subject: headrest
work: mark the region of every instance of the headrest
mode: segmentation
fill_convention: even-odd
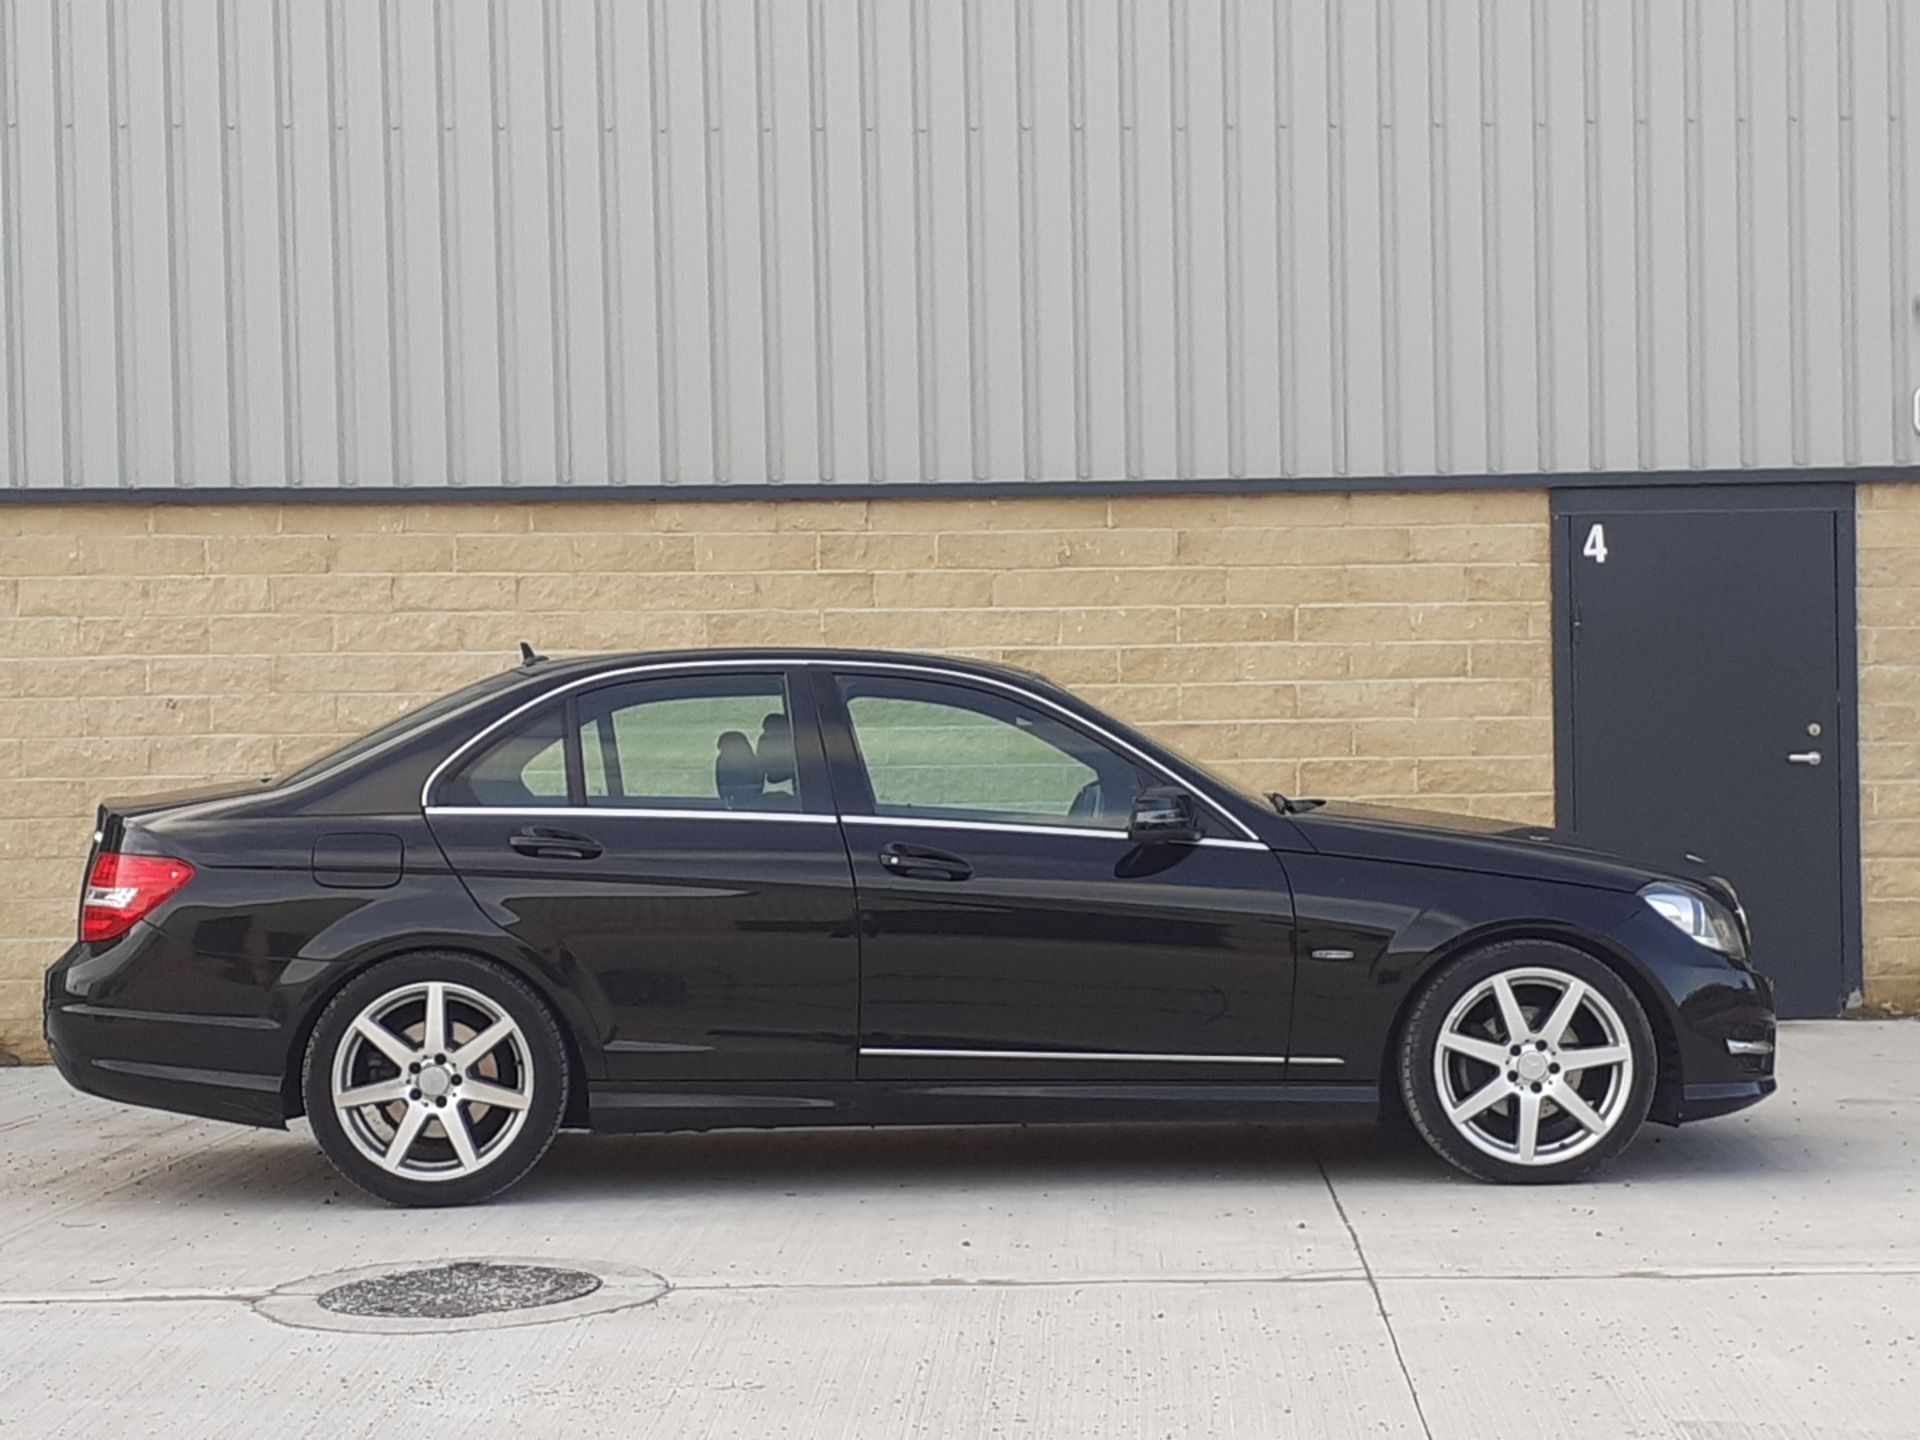
[[[763,792],[764,773],[751,742],[743,732],[729,731],[718,736],[715,766],[715,783],[718,796],[732,808],[740,802],[757,799]]]
[[[794,779],[796,763],[790,720],[784,713],[776,712],[764,717],[760,736],[756,748],[757,758],[767,783],[780,784]]]

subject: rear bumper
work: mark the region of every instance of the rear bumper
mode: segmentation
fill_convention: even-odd
[[[76,944],[47,971],[43,1015],[44,1036],[58,1071],[77,1090],[114,1101],[257,1126],[285,1128],[287,1108],[283,1093],[284,1064],[262,1063],[258,1069],[229,1069],[236,1056],[266,1062],[286,1054],[284,1027],[266,1015],[204,1015],[143,1008],[119,996],[95,996],[96,978],[118,972],[158,935],[141,925],[125,940],[104,950]]]

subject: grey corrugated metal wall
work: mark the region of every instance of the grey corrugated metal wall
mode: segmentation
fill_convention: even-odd
[[[833,482],[1628,470],[1911,462],[1919,361],[1919,0],[642,0],[0,0],[5,126],[0,185],[6,484],[53,487]]]

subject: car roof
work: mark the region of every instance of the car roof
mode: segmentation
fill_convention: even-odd
[[[1001,663],[922,652],[824,647],[785,647],[771,646],[616,652],[552,659],[541,657],[515,668],[519,673],[543,679],[573,679],[607,670],[665,662],[696,663],[706,660],[732,662],[763,660],[770,664],[822,663],[833,664],[887,663],[919,665],[1056,688],[1036,671]]]

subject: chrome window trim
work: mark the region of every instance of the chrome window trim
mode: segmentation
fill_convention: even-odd
[[[845,825],[916,827],[997,833],[1028,834],[1059,837],[1103,839],[1134,843],[1126,829],[1063,826],[1039,823],[942,818],[920,816],[843,814],[838,818]],[[1204,837],[1199,840],[1187,843],[1216,848],[1230,848],[1266,852],[1270,849],[1264,842]]]
[[[996,678],[919,662],[844,659],[802,654],[793,656],[657,661],[589,674],[548,688],[497,719],[450,752],[428,775],[421,789],[422,809],[435,810],[430,796],[441,775],[498,730],[526,712],[574,690],[624,678],[677,670],[759,669],[778,672],[796,666],[895,671],[990,687],[1043,707],[1100,737],[1167,779],[1186,788],[1260,850],[1268,848],[1249,827],[1209,793],[1208,789],[1161,763],[1093,721],[1031,690]],[[487,812],[496,807],[476,807]]]
[[[590,816],[641,819],[702,819],[793,822],[823,824],[893,825],[974,831],[1130,841],[1127,831],[1118,830],[962,820],[937,820],[908,817],[841,815],[801,811],[704,809],[695,807],[539,806],[459,806],[435,805],[424,807],[426,816],[527,816],[543,818],[574,818]],[[1204,837],[1191,845],[1265,852],[1270,848],[1260,842]]]
[[[869,826],[892,826],[1000,833],[1021,833],[1045,836],[1127,840],[1127,831],[1098,827],[1080,827],[1050,824],[1043,821],[1031,824],[1014,821],[996,821],[912,816],[846,814],[840,817],[843,824]]]
[[[424,812],[427,816],[524,816],[573,819],[586,816],[646,819],[699,819],[796,822],[822,824],[837,824],[837,817],[826,813],[799,811],[763,811],[687,808],[591,806],[447,806],[429,805]]]
[[[1108,1052],[880,1047],[861,1046],[859,1053],[864,1058],[899,1058],[1070,1061],[1101,1063],[1157,1063],[1259,1065],[1343,1065],[1344,1061],[1336,1057],[1221,1055],[1187,1054],[1152,1052]]]

